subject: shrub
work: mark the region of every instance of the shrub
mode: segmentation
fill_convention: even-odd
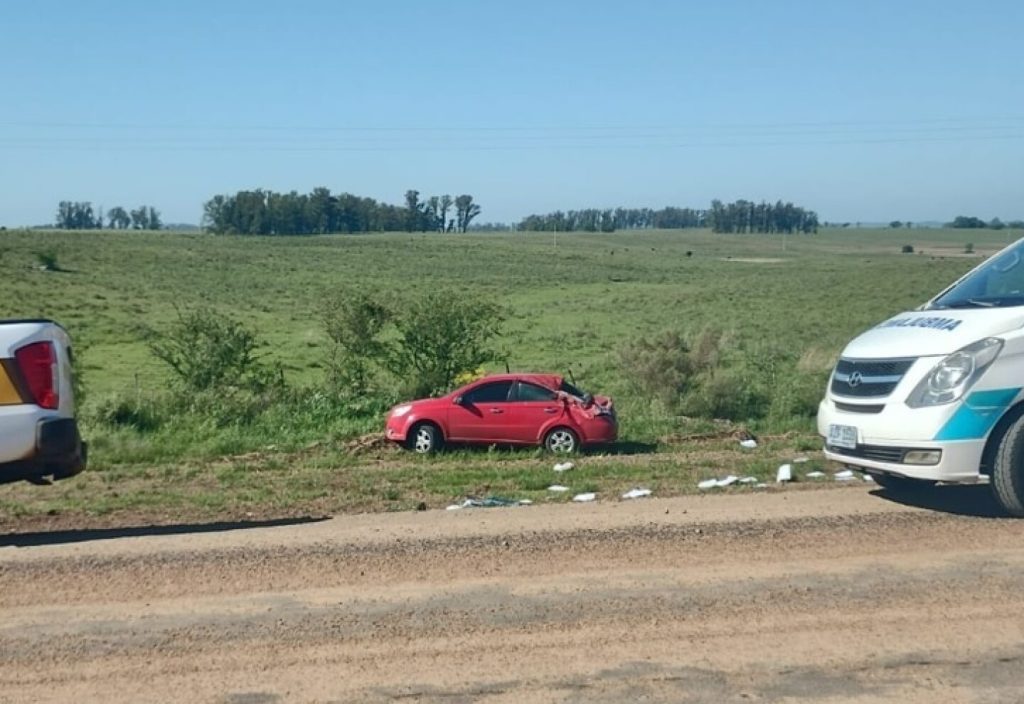
[[[152,353],[169,366],[180,384],[188,391],[225,390],[232,387],[258,391],[280,382],[281,370],[268,367],[261,363],[256,353],[261,344],[254,333],[245,328],[242,324],[209,308],[202,308],[186,313],[178,312],[178,321],[165,333],[150,332],[149,346]]]
[[[973,254],[974,252],[974,244],[972,243],[966,243],[965,246],[964,250],[965,254]]]
[[[708,329],[701,332],[692,342],[687,340],[678,331],[666,331],[654,337],[634,340],[619,350],[619,365],[633,387],[643,395],[656,398],[671,410],[678,410],[685,396],[693,390],[700,375],[716,368],[720,362],[724,337],[722,332]]]
[[[332,343],[327,366],[328,382],[332,388],[347,390],[358,396],[369,388],[374,368],[384,364],[387,354],[387,345],[379,338],[392,316],[391,310],[377,299],[364,292],[344,291],[328,297],[323,307],[322,316],[327,334]]]
[[[498,358],[499,354],[488,345],[496,335],[504,318],[502,311],[494,303],[465,296],[453,291],[437,291],[407,302],[394,312],[394,323],[398,338],[386,360],[387,368],[404,383],[403,391],[415,396],[425,396],[450,389],[457,375],[475,370],[483,364]]]
[[[914,253],[914,248],[913,246],[909,244],[904,244],[901,249],[901,253]]]
[[[36,259],[42,270],[47,271],[56,272],[61,271],[58,260],[58,256],[55,249],[48,249],[35,252]]]

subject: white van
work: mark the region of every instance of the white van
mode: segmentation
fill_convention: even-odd
[[[1024,516],[1024,272],[1024,242],[1019,240],[980,265],[917,310],[900,314],[861,334],[846,346],[833,373],[817,416],[819,434],[825,438],[825,456],[870,474],[878,484],[893,491],[908,490],[937,482],[969,483],[990,482],[996,499],[1011,515]]]

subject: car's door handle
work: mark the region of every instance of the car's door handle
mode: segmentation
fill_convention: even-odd
[[[544,412],[548,414],[553,414],[557,413],[557,409],[555,408],[546,408],[545,407]]]
[[[493,414],[499,414],[504,413],[502,409],[495,408],[491,408],[490,411]]]

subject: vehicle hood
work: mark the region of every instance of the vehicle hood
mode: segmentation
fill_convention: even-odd
[[[911,311],[898,314],[863,333],[850,342],[842,353],[843,358],[862,359],[881,359],[946,355],[983,338],[1001,335],[1024,326],[1024,307],[1005,308]]]

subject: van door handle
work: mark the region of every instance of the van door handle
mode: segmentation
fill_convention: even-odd
[[[490,411],[493,414],[499,414],[503,413],[503,410],[498,408],[491,408]]]

